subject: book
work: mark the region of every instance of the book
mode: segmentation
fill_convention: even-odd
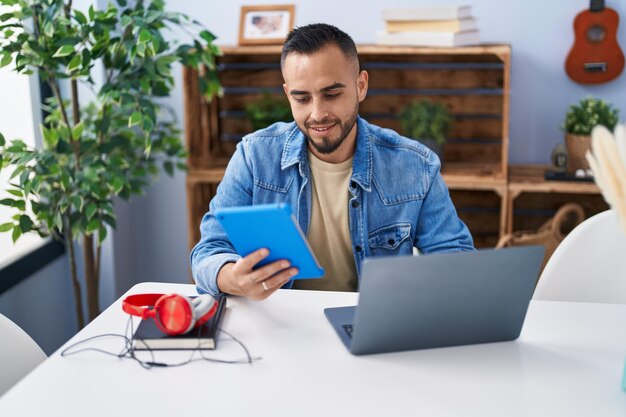
[[[209,320],[199,327],[195,327],[188,333],[174,336],[170,336],[162,332],[157,326],[154,320],[142,320],[139,325],[133,337],[132,342],[133,349],[138,350],[189,350],[193,349],[212,350],[216,348],[216,334],[224,314],[226,302],[226,297],[223,296],[218,298],[218,307],[214,316]]]
[[[472,31],[456,32],[412,32],[390,33],[382,31],[377,32],[376,39],[376,43],[380,45],[397,45],[420,46],[438,46],[449,47],[479,44],[479,33],[476,29]]]
[[[476,18],[469,17],[469,18],[445,20],[418,20],[396,21],[386,21],[386,31],[390,33],[403,32],[458,32],[478,29]]]
[[[467,5],[436,5],[428,6],[417,6],[406,8],[394,8],[384,9],[382,13],[384,20],[389,21],[404,21],[427,20],[440,20],[463,19],[471,16],[471,6]]]

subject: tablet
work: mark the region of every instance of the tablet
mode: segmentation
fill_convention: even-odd
[[[299,273],[291,279],[322,278],[325,270],[319,264],[300,227],[296,218],[292,213],[290,205],[285,203],[278,204],[258,205],[239,207],[224,208],[216,210],[214,214],[227,234],[230,241],[240,256],[245,256],[261,248],[268,248],[269,256],[261,261],[258,266],[262,266],[280,259],[288,259],[292,266],[298,268]]]

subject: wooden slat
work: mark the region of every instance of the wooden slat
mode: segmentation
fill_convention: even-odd
[[[589,217],[600,212],[608,209],[608,205],[600,195],[560,193],[536,193],[529,192],[520,195],[515,201],[513,207],[513,222],[511,231],[526,230],[536,230],[546,221],[555,214],[559,207],[567,203],[572,202],[580,204],[585,211],[585,216]]]
[[[427,96],[429,95],[417,96],[379,95],[380,96],[368,97],[362,102],[360,108],[360,112],[381,112],[398,114],[404,106],[417,99],[423,99],[439,103],[446,105],[451,112],[456,113],[469,113],[476,112],[477,108],[481,112],[488,114],[499,114],[502,110],[501,101],[501,97],[497,96]]]
[[[503,44],[486,44],[475,46],[457,47],[453,48],[437,47],[421,47],[399,46],[365,45],[357,45],[357,51],[361,54],[395,54],[408,55],[417,54],[424,55],[428,54],[435,55],[443,55],[447,56],[454,55],[498,55],[510,53],[510,46]],[[279,45],[271,46],[239,46],[225,45],[220,47],[224,55],[222,58],[238,55],[248,56],[253,55],[280,55],[283,47]]]
[[[455,119],[449,135],[450,138],[461,139],[473,139],[475,138],[501,140],[501,132],[502,122],[498,119]],[[388,128],[402,134],[403,132],[400,121],[397,119],[369,117],[365,116],[367,121],[378,126]]]
[[[482,71],[470,70],[415,70],[411,71],[407,70],[368,70],[369,78],[369,89],[403,88],[421,89],[428,88],[440,89],[457,88],[503,88],[503,77],[502,70],[486,70]]]
[[[188,162],[189,166],[193,167],[197,165],[197,160],[202,159],[203,155],[202,124],[202,119],[200,115],[201,107],[198,80],[198,75],[196,71],[190,68],[184,67],[183,72],[184,108],[185,120],[186,144],[189,153]]]
[[[478,109],[482,114],[497,115],[501,114],[502,108],[501,96],[427,96],[380,95],[368,97],[361,104],[360,111],[364,113],[387,113],[398,114],[404,106],[417,99],[423,99],[444,104],[454,113],[475,113]],[[239,111],[245,108],[245,104],[263,97],[261,94],[228,95],[220,99],[220,109],[227,111]]]
[[[199,229],[202,217],[208,210],[209,204],[216,192],[218,183],[205,183],[187,180],[188,209],[188,227],[189,245],[190,251],[200,239],[200,231]]]
[[[508,176],[509,146],[508,147],[509,139],[509,128],[510,106],[511,74],[511,60],[510,51],[502,51],[498,53],[499,57],[505,65],[504,70],[504,83],[503,88],[504,92],[502,98],[503,99],[502,106],[502,142],[508,145],[502,147],[501,166],[501,171],[505,177]]]
[[[469,70],[430,70],[418,71],[396,70],[369,70],[369,89],[410,88],[414,89],[433,88],[437,89],[458,88],[503,88],[503,75],[502,70],[487,70],[483,71]],[[271,70],[243,70],[239,71],[233,70],[224,71],[220,73],[220,81],[224,87],[250,86],[251,85],[268,88],[282,86],[284,81],[280,70]]]
[[[446,163],[460,162],[469,163],[498,163],[501,153],[501,145],[497,144],[483,144],[467,143],[468,144],[457,143],[453,144],[447,143],[444,148],[445,155],[444,156]]]
[[[458,215],[468,227],[474,239],[475,246],[479,248],[495,246],[500,235],[500,220],[502,216],[501,209],[502,197],[495,192],[482,190],[450,190],[451,198],[457,209]]]
[[[223,87],[245,86],[272,87],[282,86],[284,82],[281,71],[279,70],[259,70],[237,71],[232,70],[228,71],[224,71],[220,73],[220,81]]]

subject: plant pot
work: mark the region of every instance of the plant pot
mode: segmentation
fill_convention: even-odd
[[[420,142],[427,147],[433,151],[439,158],[441,162],[442,167],[443,166],[444,160],[444,145],[440,144],[435,141],[431,139],[424,139],[420,141]]]
[[[568,172],[572,173],[579,169],[585,170],[589,169],[589,164],[586,158],[586,154],[591,148],[591,135],[578,135],[566,133],[565,138],[565,142],[568,155],[567,164],[567,168]]]

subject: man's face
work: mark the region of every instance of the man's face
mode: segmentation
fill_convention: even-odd
[[[320,154],[330,154],[345,145],[352,146],[356,136],[355,124],[358,112],[359,104],[366,96],[368,77],[365,71],[358,72],[357,64],[346,57],[337,46],[330,44],[310,56],[294,53],[287,55],[283,65],[282,71],[285,82],[283,86],[289,100],[293,116],[298,126],[307,138],[310,146]]]

